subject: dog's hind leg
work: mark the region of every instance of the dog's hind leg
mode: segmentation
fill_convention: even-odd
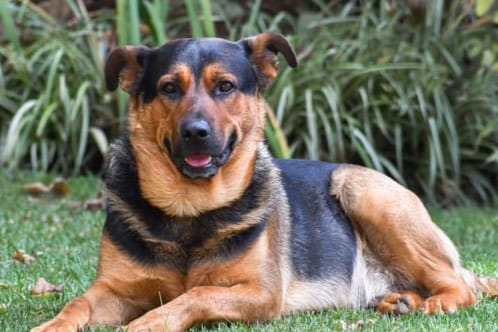
[[[464,307],[476,302],[476,297],[462,277],[463,269],[460,264],[458,253],[450,240],[432,221],[427,211],[417,196],[381,173],[360,166],[342,165],[331,175],[331,194],[336,197],[353,224],[369,248],[392,274],[407,284],[413,285],[413,291],[421,291],[429,295],[420,306],[425,313],[445,312],[453,312],[459,307]],[[379,304],[379,311],[390,311],[388,304],[399,300],[404,301],[402,294],[393,300],[397,296],[388,294]],[[417,297],[414,302],[419,302]]]

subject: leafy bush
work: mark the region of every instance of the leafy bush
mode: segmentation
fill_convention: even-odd
[[[101,76],[106,48],[106,41],[104,37],[106,25],[90,19],[83,6],[72,5],[73,12],[78,21],[77,26],[69,27],[55,20],[30,2],[15,4],[2,2],[2,12],[9,11],[13,19],[20,26],[21,36],[10,33],[11,43],[5,47],[0,48],[3,79],[0,83],[0,113],[4,119],[9,119],[8,126],[2,127],[2,150],[0,154],[0,163],[10,170],[22,167],[29,163],[34,170],[56,170],[66,174],[78,172],[92,160],[97,152],[106,152],[106,134],[102,128],[109,129],[109,124],[115,121],[106,106],[107,98]]]
[[[493,64],[498,61],[496,57],[498,30],[475,19],[472,10],[461,1],[446,3],[439,1],[428,2],[425,21],[414,23],[407,8],[391,8],[366,1],[360,7],[352,4],[339,7],[323,7],[321,13],[301,18],[293,24],[296,28],[293,41],[300,53],[301,62],[297,69],[283,74],[270,90],[270,104],[276,105],[277,118],[290,142],[292,155],[325,160],[360,163],[384,172],[419,192],[423,192],[427,198],[445,205],[467,203],[471,197],[480,201],[493,201],[496,196],[498,168],[498,76]]]
[[[107,137],[114,137],[125,120],[126,96],[122,93],[106,94],[101,74],[102,65],[116,29],[120,44],[143,42],[153,46],[178,36],[212,36],[217,33],[235,40],[262,31],[279,31],[287,35],[297,50],[300,63],[297,69],[284,68],[265,95],[275,111],[269,111],[268,142],[277,156],[288,156],[365,164],[384,172],[433,200],[446,204],[466,203],[471,199],[489,201],[496,200],[498,180],[498,74],[493,66],[497,62],[497,29],[487,22],[482,9],[476,15],[469,1],[418,1],[426,6],[424,15],[409,9],[406,1],[314,1],[297,16],[284,12],[269,15],[262,9],[263,1],[255,0],[250,6],[226,0],[185,1],[181,8],[173,8],[174,2],[157,0],[141,1],[116,0],[116,17],[108,9],[91,18],[79,1],[67,0],[76,19],[72,26],[55,21],[36,6],[28,2],[8,4],[11,21],[21,25],[22,37],[31,36],[31,42],[16,41],[15,26],[5,30],[10,43],[0,49],[2,68],[0,79],[0,142],[4,148],[0,153],[0,163],[12,170],[30,164],[33,169],[51,170],[76,173],[99,164],[107,146]],[[4,26],[9,26],[9,20],[3,19]]]

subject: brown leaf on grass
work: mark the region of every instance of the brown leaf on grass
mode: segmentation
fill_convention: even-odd
[[[92,210],[90,211],[100,210],[104,208],[104,203],[102,199],[97,198],[93,198],[86,201],[84,206],[85,210]]]
[[[27,184],[23,186],[23,191],[28,194],[35,197],[41,196],[43,194],[50,192],[50,188],[46,186],[46,185],[40,182],[35,182],[33,183]]]
[[[27,184],[23,186],[23,191],[28,194],[34,197],[39,197],[45,194],[49,194],[50,193],[54,195],[59,197],[67,195],[70,191],[70,187],[66,180],[62,178],[56,178],[50,185],[46,185],[40,182],[35,182]]]
[[[49,283],[43,278],[41,276],[36,282],[31,292],[32,295],[46,295],[55,292],[61,292],[63,287],[63,284],[58,285],[54,285]]]
[[[102,191],[99,191],[96,196],[95,198],[90,199],[85,202],[84,207],[87,210],[91,210],[91,211],[103,209],[105,206],[105,199],[103,194]]]
[[[67,195],[70,191],[70,187],[66,180],[62,178],[56,178],[52,183],[50,186],[50,192],[55,195],[58,196],[63,196]]]
[[[16,249],[12,257],[13,260],[26,264],[30,264],[34,262],[35,260],[36,259],[32,256],[28,254],[23,250],[21,249]]]

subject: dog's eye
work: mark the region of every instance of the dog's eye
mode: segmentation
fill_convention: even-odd
[[[221,81],[217,86],[216,92],[224,94],[231,92],[235,87],[233,83],[229,81]]]
[[[165,82],[161,87],[161,91],[166,94],[170,95],[175,94],[178,92],[178,89],[176,85],[172,82]]]

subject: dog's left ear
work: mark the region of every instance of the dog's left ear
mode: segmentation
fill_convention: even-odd
[[[297,66],[297,61],[295,53],[292,47],[286,38],[280,34],[276,33],[263,33],[258,35],[240,40],[239,43],[243,46],[247,53],[249,59],[255,68],[258,79],[258,84],[262,89],[266,88],[269,84],[276,76],[279,68],[278,53],[282,53],[288,64],[293,68]]]
[[[144,59],[150,49],[143,46],[121,46],[113,50],[106,61],[105,68],[105,75],[106,87],[109,91],[113,91],[119,86],[124,90],[130,94],[135,93],[143,74]]]

